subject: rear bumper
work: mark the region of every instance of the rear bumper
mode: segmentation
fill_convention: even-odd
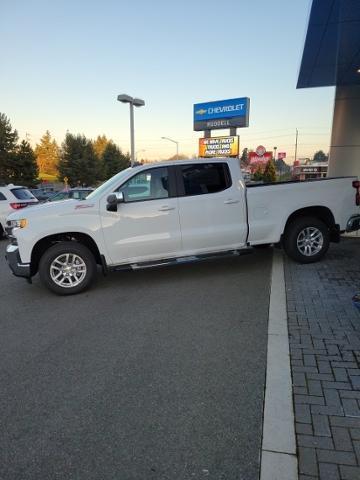
[[[10,244],[7,247],[5,256],[8,264],[12,272],[15,276],[27,278],[31,278],[30,269],[30,264],[25,264],[21,262],[18,246]]]
[[[355,231],[360,229],[360,214],[355,215],[351,216],[347,223],[346,230],[346,232],[350,232]]]

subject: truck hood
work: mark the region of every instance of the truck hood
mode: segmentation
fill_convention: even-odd
[[[10,214],[7,218],[7,220],[17,220],[25,218],[30,218],[53,215],[65,215],[70,214],[83,209],[90,208],[94,208],[94,202],[88,202],[85,200],[80,201],[80,200],[69,199],[67,200],[62,200],[55,202],[51,202],[40,204],[36,206],[26,207],[19,210],[15,212]]]

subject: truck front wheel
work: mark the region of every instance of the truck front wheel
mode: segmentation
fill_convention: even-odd
[[[300,263],[312,263],[320,260],[326,253],[329,247],[330,237],[328,228],[324,222],[314,217],[300,217],[291,222],[286,228],[283,241],[284,248],[289,257]]]
[[[82,244],[72,241],[66,241],[57,243],[46,250],[40,260],[39,267],[39,274],[42,282],[48,289],[59,295],[69,295],[78,293],[88,288],[94,279],[96,274],[96,264],[94,256],[88,248]]]

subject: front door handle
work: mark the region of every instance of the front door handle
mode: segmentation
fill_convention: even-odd
[[[176,209],[174,208],[176,207],[172,207],[168,205],[165,205],[161,207],[160,206],[159,211],[168,211]]]
[[[237,199],[227,199],[229,200],[225,200],[224,203],[225,204],[232,204],[239,203],[239,200]]]

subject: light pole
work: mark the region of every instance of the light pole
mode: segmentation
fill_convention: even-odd
[[[161,139],[167,140],[171,142],[176,144],[176,160],[178,160],[179,156],[179,142],[168,137],[161,137]]]
[[[135,158],[135,150],[134,127],[134,106],[136,107],[140,107],[145,105],[145,104],[144,100],[138,98],[134,98],[126,94],[120,94],[122,95],[118,95],[117,100],[123,103],[129,103],[130,109],[130,126],[131,148],[131,166],[133,167],[134,166]]]
[[[277,146],[272,147],[274,148],[274,162],[276,160],[276,156]]]

